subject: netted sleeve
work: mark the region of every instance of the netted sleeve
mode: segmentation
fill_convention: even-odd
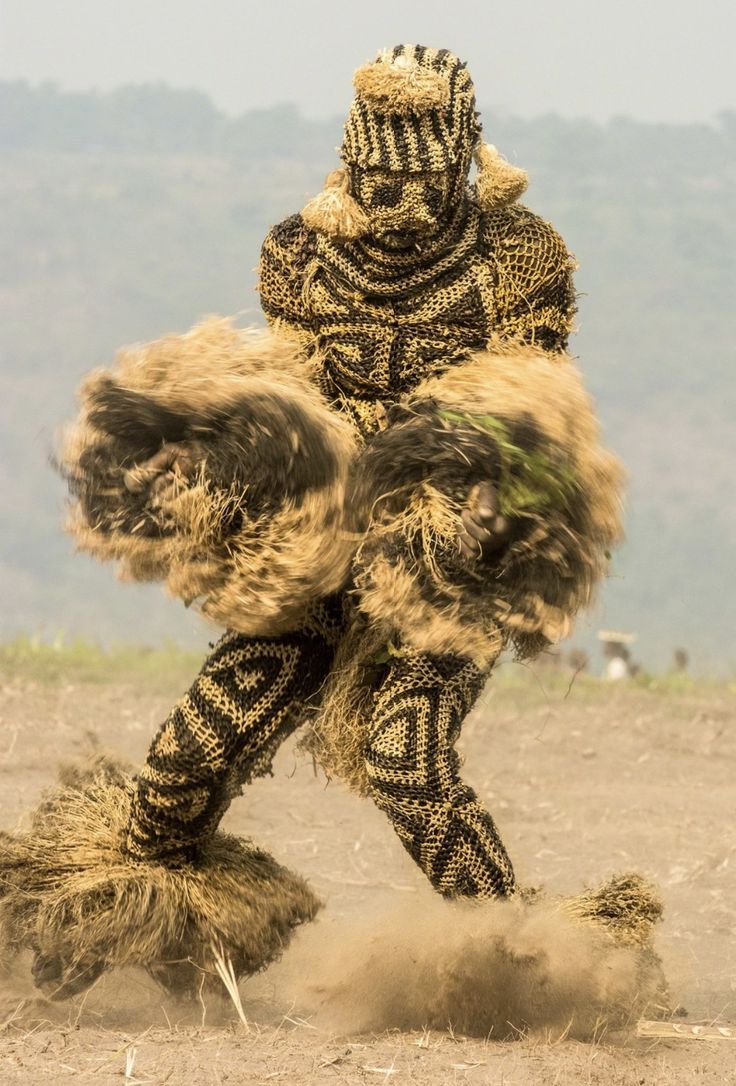
[[[287,331],[293,332],[306,347],[313,344],[310,316],[304,302],[302,290],[306,266],[309,258],[310,232],[299,214],[290,217],[271,229],[263,242],[258,270],[258,288],[263,312],[271,326],[278,322]]]
[[[555,352],[564,351],[574,323],[576,299],[572,276],[576,263],[560,236],[551,225],[521,205],[486,213],[484,217],[483,232],[483,253],[494,267],[495,283],[496,321],[494,331],[502,340],[512,339]]]

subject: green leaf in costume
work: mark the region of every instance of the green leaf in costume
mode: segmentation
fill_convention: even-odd
[[[440,417],[450,422],[468,424],[484,430],[492,435],[498,447],[501,461],[501,475],[498,483],[500,510],[505,516],[515,516],[538,513],[553,509],[557,510],[564,508],[576,486],[575,475],[569,465],[557,463],[546,453],[540,449],[527,450],[514,443],[511,437],[509,425],[503,420],[490,415],[466,415],[447,410],[440,410]]]

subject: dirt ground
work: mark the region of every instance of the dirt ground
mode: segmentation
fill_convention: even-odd
[[[539,679],[493,681],[462,735],[466,777],[492,809],[522,882],[573,892],[618,870],[639,869],[659,883],[667,905],[658,945],[681,1013],[678,1021],[720,1023],[736,1021],[736,850],[732,830],[736,760],[736,689],[723,686],[671,693],[578,681],[571,686],[540,673]],[[104,977],[88,994],[66,1004],[52,1004],[34,994],[26,960],[0,983],[0,1083],[188,1084],[298,1084],[417,1083],[564,1086],[575,1083],[615,1086],[736,1083],[736,1045],[725,1040],[660,1040],[630,1035],[583,1044],[554,1036],[505,1042],[432,1032],[331,1036],[283,998],[282,976],[310,932],[298,936],[282,963],[240,985],[247,1028],[224,999],[188,1008],[169,1002],[146,976],[130,970]],[[283,862],[307,876],[327,903],[318,924],[341,929],[421,899],[429,891],[379,811],[318,775],[290,741],[278,755],[273,777],[254,783],[229,811],[224,828],[253,838]],[[3,827],[11,828],[53,781],[57,764],[101,746],[139,761],[176,691],[139,684],[34,683],[5,678],[0,709],[0,780]]]

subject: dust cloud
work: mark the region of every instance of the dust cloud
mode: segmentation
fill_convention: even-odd
[[[499,1040],[531,1036],[552,1042],[566,1037],[591,1041],[630,1028],[644,1012],[654,1016],[665,995],[661,966],[651,951],[617,945],[597,926],[572,919],[550,902],[449,902],[428,893],[372,918],[326,917],[300,929],[281,961],[259,976],[241,981],[240,989],[247,1019],[266,1025],[304,1019],[321,1034],[346,1035],[431,1029]],[[234,1011],[225,991],[210,983],[186,1000],[174,999],[140,969],[110,970],[83,997],[51,1004],[32,987],[28,955],[24,955],[4,974],[3,1003],[26,1028],[41,1020],[58,1024],[88,1019],[105,1028],[145,1028],[155,1024],[218,1027],[233,1022]]]
[[[594,925],[574,921],[552,902],[448,902],[432,895],[368,921],[322,920],[301,931],[282,964],[270,973],[276,982],[275,998],[288,999],[314,1025],[337,1034],[426,1029],[450,1030],[465,1035],[500,1039],[532,1034],[551,1040],[564,1036],[589,1040],[628,1026],[664,996],[664,983],[658,959],[650,950],[615,945],[608,935]]]

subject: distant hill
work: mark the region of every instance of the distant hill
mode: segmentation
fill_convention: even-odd
[[[234,313],[260,323],[254,273],[260,242],[269,225],[302,206],[335,163],[341,121],[309,122],[292,105],[226,119],[202,95],[158,86],[127,88],[108,94],[67,94],[50,87],[0,82],[0,148],[3,153],[0,291],[3,317],[0,329],[0,483],[4,497],[0,556],[1,632],[67,629],[103,638],[206,640],[205,628],[179,605],[165,601],[155,589],[116,586],[111,573],[73,556],[59,526],[64,492],[46,463],[58,424],[73,411],[72,392],[83,372],[110,359],[118,345],[185,328],[207,312]],[[604,126],[549,116],[530,121],[484,113],[485,136],[532,173],[528,204],[557,225],[579,262],[580,332],[574,344],[600,408],[609,442],[622,454],[631,474],[627,544],[592,622],[639,631],[637,654],[648,664],[665,665],[675,643],[688,646],[702,668],[734,664],[736,517],[732,471],[736,461],[733,302],[736,272],[736,113],[725,114],[711,126],[663,126],[616,120]]]

